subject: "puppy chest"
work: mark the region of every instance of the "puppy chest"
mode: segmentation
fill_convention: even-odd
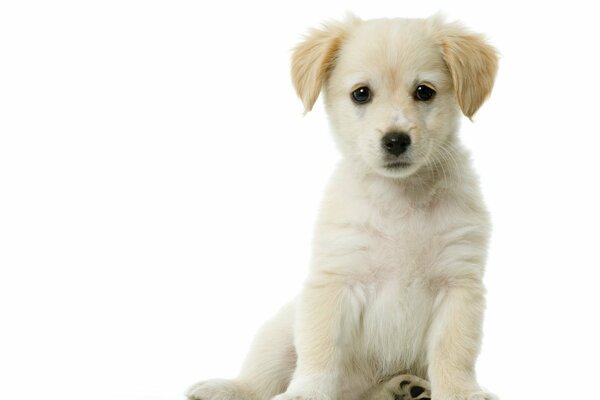
[[[425,337],[430,323],[434,300],[434,294],[419,280],[404,282],[391,279],[386,282],[378,282],[365,285],[365,300],[360,335],[361,349],[365,358],[375,362],[384,373],[393,373],[399,370],[407,370],[414,366],[424,355],[424,349]]]
[[[430,237],[426,232],[409,229],[401,229],[380,237],[373,235],[363,237],[367,246],[363,266],[362,285],[364,292],[364,301],[362,331],[363,350],[370,359],[375,359],[383,368],[408,369],[416,362],[422,350],[425,336],[430,321],[435,294],[428,283],[432,259]]]

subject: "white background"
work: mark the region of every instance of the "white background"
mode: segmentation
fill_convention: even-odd
[[[338,1],[266,2],[132,1],[19,1],[0,2],[0,399],[181,399],[185,389],[199,379],[235,376],[255,329],[298,291],[307,268],[312,228],[323,187],[338,157],[320,104],[304,118],[289,79],[289,52],[308,28],[351,11],[362,17],[424,17],[440,11],[487,35],[503,55],[494,93],[472,122],[464,121],[461,136],[471,150],[495,224],[486,280],[489,291],[485,336],[478,368],[480,382],[506,399],[594,398],[600,355],[598,341],[600,196],[597,191],[600,170],[598,18],[592,2],[492,2]]]

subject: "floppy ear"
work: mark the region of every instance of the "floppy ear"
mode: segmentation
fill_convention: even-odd
[[[456,22],[439,26],[437,33],[443,56],[451,75],[458,103],[465,116],[471,118],[480,107],[489,95],[493,86],[498,66],[498,58],[496,49],[487,43],[482,36],[470,32]]]
[[[312,29],[302,42],[293,50],[291,70],[292,80],[298,95],[302,101],[306,112],[311,110],[319,95],[322,86],[329,72],[333,69],[337,53],[347,33],[347,29],[351,22],[359,21],[356,17],[349,16],[347,22],[332,22],[324,24],[320,29]]]

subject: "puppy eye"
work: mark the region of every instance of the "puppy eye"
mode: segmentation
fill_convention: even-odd
[[[364,104],[370,101],[371,99],[371,93],[369,88],[365,86],[357,89],[352,92],[351,94],[353,101],[357,104]]]
[[[419,85],[416,89],[414,94],[414,98],[419,101],[427,101],[433,98],[436,93],[433,89],[425,85]]]

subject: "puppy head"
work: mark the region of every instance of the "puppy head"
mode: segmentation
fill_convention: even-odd
[[[349,156],[355,156],[371,169],[385,176],[394,177],[408,176],[443,154],[446,141],[456,130],[461,110],[470,119],[488,96],[492,88],[497,68],[497,52],[478,35],[471,33],[456,23],[447,24],[437,17],[426,19],[384,19],[364,21],[351,17],[343,22],[333,22],[311,31],[304,41],[294,51],[292,62],[292,74],[293,82],[307,112],[311,110],[320,92],[324,92],[325,105],[342,152]]]

